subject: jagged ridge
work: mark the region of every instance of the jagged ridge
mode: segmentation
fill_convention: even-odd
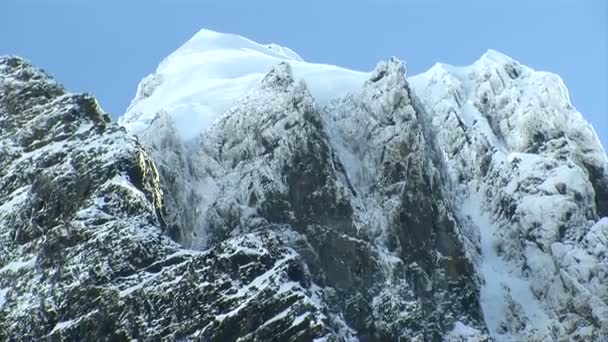
[[[315,291],[303,278],[300,257],[271,232],[263,231],[223,240],[205,252],[185,250],[162,234],[164,204],[155,167],[143,148],[121,128],[109,122],[92,96],[68,94],[45,73],[19,58],[3,56],[0,60],[0,139],[2,167],[0,177],[0,246],[2,250],[0,266],[0,340],[23,340],[48,338],[63,340],[101,339],[108,340],[192,338],[206,340],[278,340],[302,341],[337,333]]]
[[[239,93],[231,107],[195,135],[182,135],[177,106],[165,106],[159,90],[171,84],[172,60],[214,51],[197,51],[209,37],[225,51],[236,48],[225,42],[243,42],[245,38],[204,31],[163,63],[156,74],[146,79],[132,108],[140,108],[122,121],[137,130],[139,141],[108,121],[91,96],[68,94],[47,75],[18,58],[0,59],[0,155],[0,221],[3,256],[0,283],[0,337],[50,337],[70,340],[84,337],[231,340],[343,341],[446,340],[514,340],[602,339],[608,335],[607,247],[606,190],[608,186],[608,160],[593,131],[571,105],[565,88],[557,76],[532,70],[492,50],[470,67],[461,68],[438,64],[426,73],[406,80],[405,64],[395,59],[380,63],[358,88],[351,83],[362,75],[343,71],[325,74],[354,76],[331,101],[316,98],[309,89],[311,70],[319,70],[288,50],[272,45],[270,55],[287,59]],[[266,53],[261,45],[245,40],[258,56]],[[307,70],[304,82],[297,80],[300,70]],[[43,167],[48,171],[41,177],[36,175]]]

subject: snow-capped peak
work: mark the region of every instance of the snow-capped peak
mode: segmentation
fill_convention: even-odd
[[[119,123],[126,127],[131,133],[142,134],[159,114],[168,115],[174,123],[179,137],[186,141],[205,132],[218,117],[259,83],[272,67],[283,61],[289,63],[295,80],[303,80],[316,102],[321,105],[359,89],[364,83],[374,79],[372,72],[361,72],[332,65],[305,62],[294,50],[275,44],[261,44],[236,34],[222,33],[206,29],[202,29],[159,64],[155,72],[142,80],[138,87],[137,93],[126,112],[120,119]],[[512,58],[494,50],[488,50],[479,60],[463,70],[494,68],[499,65],[514,64],[519,65]],[[421,76],[446,73],[450,73],[459,68],[444,64],[437,64]],[[404,78],[406,73],[405,65],[388,62],[385,67],[403,68],[402,72],[390,72],[395,77]],[[380,64],[374,72],[386,72]]]
[[[136,96],[124,116],[120,119],[120,123],[133,133],[139,134],[147,128],[158,113],[167,113],[174,121],[179,135],[182,139],[187,140],[205,131],[216,119],[222,113],[262,80],[272,67],[283,61],[289,62],[296,80],[303,79],[315,100],[321,104],[359,88],[368,77],[368,73],[359,72],[330,65],[304,62],[299,55],[290,49],[276,44],[263,45],[238,35],[221,33],[203,29],[159,64],[155,73],[148,76],[140,83]]]
[[[488,49],[478,60],[476,63],[480,63],[482,62],[489,61],[500,64],[505,64],[515,62],[515,60],[509,56],[496,50],[492,49]]]
[[[188,41],[174,52],[170,56],[175,56],[193,53],[200,53],[208,51],[227,50],[232,50],[237,49],[254,51],[279,58],[289,60],[295,60],[302,61],[302,59],[297,53],[290,49],[274,43],[266,44],[261,44],[236,34],[224,33],[214,31],[207,29],[201,29]]]

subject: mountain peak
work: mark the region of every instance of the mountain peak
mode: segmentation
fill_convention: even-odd
[[[507,55],[496,50],[492,49],[488,49],[478,60],[477,62],[486,61],[492,62],[500,64],[505,64],[509,63],[516,62],[514,59]]]
[[[303,80],[311,94],[320,105],[324,105],[334,98],[342,96],[359,88],[370,74],[346,69],[331,65],[304,62],[299,55],[288,48],[274,44],[264,45],[235,34],[229,34],[203,29],[160,63],[155,73],[148,76],[140,83],[138,92],[127,111],[118,121],[134,134],[140,134],[147,129],[158,112],[164,112],[171,116],[176,125],[179,136],[186,140],[190,139],[204,132],[216,119],[249,91],[257,86],[273,67],[282,62],[288,62],[295,80]]]
[[[380,61],[372,72],[370,78],[370,82],[377,82],[383,79],[400,80],[405,80],[406,74],[406,66],[404,62],[395,57],[391,57],[388,61]]]
[[[262,86],[275,88],[281,90],[285,90],[294,83],[293,75],[291,66],[286,62],[281,62],[273,67],[267,75],[263,79],[261,82]]]

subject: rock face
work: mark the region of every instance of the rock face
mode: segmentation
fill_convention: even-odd
[[[607,157],[591,128],[573,108],[559,77],[531,70],[492,50],[469,68],[437,65],[426,73],[407,79],[404,63],[394,58],[379,64],[358,89],[335,97],[331,102],[318,101],[288,62],[278,63],[195,138],[183,139],[173,106],[153,108],[152,104],[161,103],[155,90],[171,77],[152,75],[144,81],[146,109],[155,113],[128,112],[122,122],[137,128],[137,138],[109,120],[91,96],[69,94],[46,74],[18,57],[0,57],[0,340],[132,340],[273,341],[421,341],[600,340],[608,338],[608,217],[608,167]],[[288,50],[273,45],[273,54]]]
[[[458,322],[465,322],[483,336],[483,321],[478,302],[479,282],[470,259],[466,254],[458,232],[461,227],[443,193],[440,154],[428,140],[435,139],[425,125],[423,108],[412,102],[401,62],[392,60],[379,66],[377,72],[360,92],[326,108],[318,108],[303,83],[295,83],[288,63],[279,64],[261,81],[260,85],[225,113],[203,137],[184,145],[175,136],[170,117],[162,112],[144,138],[160,166],[161,184],[179,184],[185,177],[192,184],[205,184],[199,187],[190,187],[187,197],[174,199],[181,211],[167,215],[170,227],[187,227],[192,230],[177,229],[174,238],[198,249],[206,249],[228,239],[254,232],[272,230],[306,262],[301,277],[319,289],[319,296],[331,312],[343,319],[360,340],[396,340],[400,338],[417,338],[421,340],[438,340]],[[354,128],[357,134],[376,138],[361,147],[345,144]],[[339,159],[342,152],[352,156],[351,165],[346,165]],[[166,188],[165,193],[181,195],[182,188]],[[181,214],[189,204],[197,215]],[[168,145],[172,151],[182,151],[178,156],[165,153]]]
[[[479,231],[482,253],[481,272],[487,280],[481,295],[488,330],[499,339],[534,340],[602,340],[608,336],[607,265],[605,238],[607,233],[606,192],[608,188],[608,164],[606,155],[591,127],[571,105],[566,88],[556,75],[532,70],[495,51],[490,51],[470,67],[458,68],[438,64],[425,74],[414,77],[411,82],[427,108],[433,108],[433,121],[439,144],[443,148],[456,191],[464,204],[462,210],[474,231]]]
[[[220,341],[243,340],[307,341],[321,336],[337,336],[348,328],[339,320],[330,318],[330,313],[309,280],[301,257],[286,245],[275,231],[265,229],[223,240],[205,251],[186,250],[163,234],[166,227],[163,217],[164,203],[156,167],[140,144],[101,112],[95,100],[88,95],[69,94],[42,71],[16,57],[1,57],[0,62],[0,162],[0,259],[0,340],[70,340],[191,339]]]

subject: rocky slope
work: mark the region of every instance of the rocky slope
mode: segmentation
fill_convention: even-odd
[[[534,71],[492,50],[468,68],[438,64],[426,73],[407,78],[405,65],[395,58],[381,63],[369,74],[305,62],[291,50],[274,45],[266,47],[237,36],[202,31],[160,65],[156,73],[144,79],[130,108],[121,121],[126,130],[110,122],[91,96],[69,94],[46,74],[17,57],[0,58],[0,339],[129,340],[278,341],[423,341],[600,340],[608,337],[608,160],[593,130],[571,105],[564,85],[556,75]],[[177,86],[184,75],[190,94]],[[222,90],[226,96],[212,102]]]
[[[434,108],[433,122],[457,191],[463,203],[462,211],[474,231],[479,231],[482,254],[480,272],[486,279],[481,295],[487,326],[494,337],[527,340],[559,340],[567,337],[577,340],[600,340],[608,336],[607,276],[608,266],[606,257],[608,166],[606,155],[591,127],[572,106],[563,82],[556,75],[535,71],[500,53],[489,51],[472,66],[460,68],[438,64],[425,74],[414,77],[411,81],[427,108]]]
[[[308,341],[316,337],[337,336],[348,329],[337,319],[331,319],[326,304],[320,301],[318,291],[307,278],[302,258],[284,243],[276,232],[263,229],[219,242],[205,251],[186,250],[163,234],[165,226],[162,214],[164,202],[155,165],[137,141],[108,119],[91,96],[70,94],[41,70],[16,57],[1,57],[0,62],[0,228],[0,340],[22,341],[46,339],[55,340],[172,340],[184,338],[215,341],[244,340]]]

